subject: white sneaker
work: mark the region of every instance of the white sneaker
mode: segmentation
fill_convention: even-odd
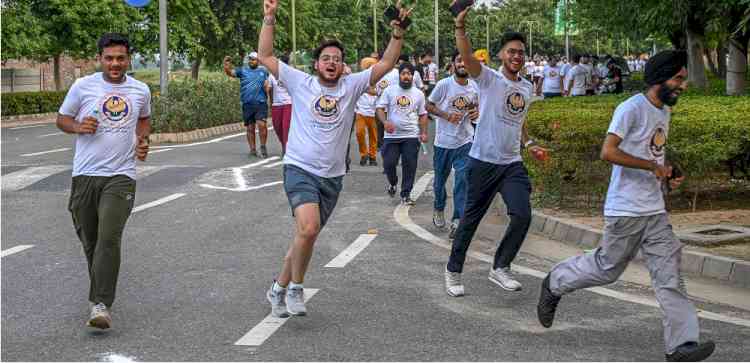
[[[287,312],[286,299],[286,291],[274,291],[273,287],[274,285],[273,283],[268,290],[266,294],[267,299],[271,305],[271,312],[272,316],[279,318],[289,318],[289,313]]]
[[[455,238],[455,234],[459,224],[459,219],[454,219],[451,223],[449,227],[449,239],[452,240]]]
[[[438,228],[444,228],[446,223],[445,220],[444,215],[444,211],[434,210],[433,215],[433,224]]]
[[[461,281],[461,273],[455,272],[451,272],[446,269],[444,273],[446,291],[449,296],[455,297],[459,297],[464,295],[464,287]]]
[[[521,283],[516,280],[513,276],[509,267],[505,268],[501,268],[495,269],[490,271],[489,276],[489,280],[498,285],[502,288],[509,291],[520,291],[522,287]]]
[[[112,321],[110,312],[108,308],[102,303],[96,303],[92,308],[89,320],[87,322],[87,326],[96,328],[101,329],[109,329],[112,325]]]
[[[289,314],[295,316],[302,316],[306,315],[306,311],[304,299],[304,288],[287,288],[287,302],[286,307]]]

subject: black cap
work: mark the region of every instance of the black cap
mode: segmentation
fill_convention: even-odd
[[[659,84],[675,76],[681,69],[687,66],[687,52],[680,50],[667,50],[659,53],[650,58],[645,66],[645,75],[644,80],[649,86]]]

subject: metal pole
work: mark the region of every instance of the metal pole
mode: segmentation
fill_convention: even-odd
[[[296,65],[296,11],[295,0],[291,1],[292,31],[292,55],[291,59],[293,65]]]
[[[657,52],[657,50],[655,40],[653,42],[653,54],[651,55],[655,55]]]
[[[168,60],[167,37],[167,0],[159,0],[159,8],[160,46],[160,96],[166,96],[168,91],[168,66],[169,60]]]
[[[531,21],[528,23],[529,27],[529,50],[530,56],[533,60],[534,53],[533,52],[533,35],[532,31],[533,27],[532,26],[534,22],[532,21]]]
[[[486,49],[489,54],[489,43],[490,39],[489,32],[489,15],[485,15],[486,31]]]
[[[435,0],[434,5],[434,38],[435,36],[434,43],[434,61],[436,65],[438,70],[440,69],[439,42],[439,25],[438,27],[439,21],[439,1]]]
[[[599,45],[598,32],[596,34],[596,41],[597,57],[601,56],[600,55],[600,49]]]
[[[569,42],[568,23],[568,2],[569,1],[565,0],[564,5],[565,3],[565,49],[566,59],[570,62]]]

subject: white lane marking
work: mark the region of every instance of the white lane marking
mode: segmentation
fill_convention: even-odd
[[[147,203],[134,208],[131,213],[135,213],[169,202],[175,200],[182,197],[186,195],[186,193],[176,193],[166,197]]]
[[[283,164],[284,163],[283,160],[271,164],[265,165],[264,168],[272,168]]]
[[[394,217],[401,226],[426,241],[437,246],[450,250],[452,248],[452,244],[424,229],[413,222],[409,216],[408,213],[410,207],[406,205],[399,205],[394,211]],[[658,303],[653,299],[601,287],[592,287],[585,290],[620,300],[658,308]],[[698,310],[698,316],[705,319],[714,320],[741,326],[750,327],[750,320],[726,315],[703,310]],[[416,201],[431,181],[434,172],[428,172],[419,179],[412,189],[412,197]],[[513,269],[520,273],[540,278],[544,278],[547,273],[522,266],[516,264],[512,264]],[[470,251],[466,254],[468,256],[490,264],[494,262],[494,257],[480,252]]]
[[[9,255],[17,253],[33,247],[33,245],[19,245],[14,247],[4,250],[0,252],[0,257],[5,257]]]
[[[49,166],[31,167],[2,176],[2,190],[13,191],[20,190],[52,175],[71,169],[69,166],[55,165],[51,165]]]
[[[100,361],[104,362],[119,363],[127,363],[136,362],[135,357],[127,356],[111,352],[112,353],[107,353],[101,354],[99,355],[100,359]]]
[[[139,180],[155,173],[167,167],[165,166],[159,166],[143,165],[140,165],[136,166],[136,179]]]
[[[153,149],[179,148],[195,146],[208,144],[223,141],[232,138],[241,136],[247,134],[244,132],[242,133],[233,134],[226,136],[220,137],[215,139],[187,144],[168,145],[160,146],[155,146],[151,148]]]
[[[149,151],[149,154],[153,154],[167,151],[173,150],[173,148],[167,148],[165,149],[160,149],[152,151]]]
[[[61,152],[71,150],[71,148],[59,148],[61,149],[57,149],[40,152],[24,154],[22,154],[19,156],[25,157],[34,156],[52,153]]]
[[[249,187],[247,185],[243,188],[232,188],[217,186],[206,184],[200,184],[200,186],[211,189],[224,190],[239,192],[243,192],[255,190],[260,189],[267,187],[283,184],[283,181],[277,181]]]
[[[260,346],[277,330],[290,318],[277,318],[269,314],[269,315],[236,342],[233,345],[250,346]],[[306,304],[319,290],[318,289],[305,289],[304,291]]]
[[[41,135],[37,136],[37,138],[43,138],[53,136],[57,136],[66,135],[65,133],[61,132],[55,132],[57,133],[53,133]]]
[[[334,268],[343,268],[370,244],[377,236],[377,234],[361,234],[357,239],[326,265],[323,267]]]
[[[238,167],[236,168],[241,169],[246,169],[251,168],[262,165],[275,160],[279,158],[278,156],[274,156],[267,158],[257,162]]]
[[[33,128],[47,126],[50,124],[37,124],[39,125],[33,125],[23,126],[13,127],[9,129],[11,130],[17,130],[22,129]]]

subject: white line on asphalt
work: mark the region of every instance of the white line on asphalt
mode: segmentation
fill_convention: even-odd
[[[71,148],[59,148],[61,149],[57,149],[40,152],[25,154],[21,154],[20,156],[24,157],[41,155],[46,154],[60,152],[71,150]]]
[[[370,244],[377,236],[377,234],[362,234],[351,244],[325,266],[329,268],[343,268]]]
[[[31,167],[2,176],[2,190],[11,191],[15,191],[20,190],[37,182],[50,176],[70,169],[70,166],[54,165],[47,166]]]
[[[13,127],[9,129],[11,130],[17,130],[22,129],[33,128],[47,126],[50,124],[37,124],[39,125],[33,125],[23,126]]]
[[[136,213],[168,202],[175,200],[182,197],[186,195],[185,193],[176,193],[166,197],[147,203],[134,208],[132,213]]]
[[[246,169],[251,168],[265,164],[278,159],[280,157],[276,156],[272,156],[272,157],[267,158],[257,162],[238,167],[236,168],[239,169]]]
[[[160,149],[152,151],[149,151],[149,154],[153,154],[167,151],[173,150],[173,148],[167,148],[165,149]]]
[[[19,245],[14,247],[4,250],[0,252],[0,257],[5,257],[9,255],[14,254],[33,247],[33,245]]]
[[[283,160],[281,161],[280,161],[270,164],[264,166],[264,168],[270,168],[275,167],[279,165],[281,165],[283,164]]]
[[[283,184],[283,181],[275,181],[277,182],[272,182],[250,187],[245,186],[244,188],[231,188],[211,185],[209,184],[200,184],[200,186],[211,189],[223,190],[227,190],[231,191],[240,192],[250,191],[260,189],[267,187]]]
[[[244,346],[260,346],[277,330],[290,318],[276,318],[269,314],[266,318],[253,328],[236,342],[233,344]],[[305,298],[305,302],[308,302],[320,289],[304,289]]]
[[[136,168],[136,179],[139,180],[155,173],[167,167],[165,166],[142,165],[137,165]]]
[[[413,222],[408,214],[409,210],[409,206],[405,205],[399,205],[394,211],[393,215],[396,221],[403,227],[417,236],[434,245],[450,250],[452,247],[451,243],[431,233]],[[601,287],[593,287],[586,290],[602,295],[625,301],[653,307],[659,307],[658,303],[653,299]],[[729,323],[741,326],[750,327],[750,320],[702,310],[697,313],[701,318]],[[430,182],[433,176],[433,172],[428,172],[419,179],[412,189],[412,196],[416,201]],[[540,278],[544,278],[547,274],[543,272],[515,264],[513,264],[513,269],[520,273]],[[480,252],[470,251],[466,254],[471,257],[490,264],[494,262],[494,257]]]
[[[65,133],[61,132],[55,132],[57,133],[53,133],[41,135],[37,136],[37,138],[43,138],[52,136],[56,136],[65,135]]]
[[[244,131],[243,133],[232,134],[227,136],[220,137],[215,139],[187,144],[169,145],[159,146],[155,146],[151,148],[153,149],[179,148],[208,144],[214,143],[240,136],[245,135]]]

